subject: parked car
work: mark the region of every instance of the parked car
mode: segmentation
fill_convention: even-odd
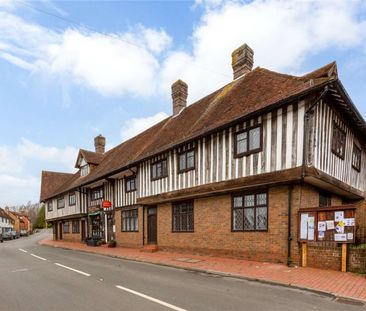
[[[21,230],[20,232],[20,236],[23,237],[24,236],[28,236],[28,232],[25,230]]]
[[[3,243],[3,237],[1,232],[0,235],[0,242]]]
[[[12,237],[12,239],[16,239],[19,238],[19,237],[16,231],[14,230],[10,231],[9,232],[9,233]]]
[[[12,240],[13,237],[12,236],[10,232],[3,232],[2,235],[3,240]]]

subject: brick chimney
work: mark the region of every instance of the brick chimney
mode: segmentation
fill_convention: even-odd
[[[94,140],[95,152],[98,153],[103,154],[105,152],[105,148],[106,138],[101,135],[98,135],[98,136],[94,138]]]
[[[173,116],[174,116],[180,113],[180,111],[186,107],[187,103],[188,90],[188,86],[185,82],[181,80],[177,80],[176,82],[172,84],[171,89],[172,89],[173,109]]]
[[[253,64],[253,57],[254,53],[252,49],[246,44],[244,44],[232,52],[232,64],[234,80],[238,79],[238,78],[243,76],[252,70]]]

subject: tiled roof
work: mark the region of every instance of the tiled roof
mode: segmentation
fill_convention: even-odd
[[[282,74],[258,67],[244,76],[232,82],[184,109],[179,115],[169,117],[138,135],[126,141],[105,153],[98,166],[87,176],[80,178],[76,175],[71,178],[56,191],[54,195],[91,182],[104,177],[121,169],[151,156],[167,150],[175,146],[204,135],[210,132],[228,125],[240,119],[266,109],[270,109],[276,105],[313,91],[332,81],[337,79],[336,63],[333,62],[306,75],[297,77],[290,75]]]
[[[68,181],[71,181],[71,178],[75,176],[75,174],[64,173],[47,171],[42,171],[41,182],[41,186],[40,201],[41,201],[54,195],[60,187]]]
[[[104,156],[104,154],[91,151],[83,149],[80,149],[79,152],[77,159],[78,158],[81,156],[83,157],[85,161],[89,164],[94,164],[98,165],[102,160]],[[77,162],[75,166],[76,167],[78,167]]]

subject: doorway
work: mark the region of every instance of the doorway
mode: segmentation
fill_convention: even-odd
[[[148,244],[157,244],[157,208],[155,207],[151,207],[147,209],[148,218],[147,221],[148,240]]]
[[[63,230],[63,223],[61,222],[59,222],[59,240],[62,240]]]
[[[85,220],[81,220],[81,240],[84,241],[86,236],[85,227],[86,229]]]

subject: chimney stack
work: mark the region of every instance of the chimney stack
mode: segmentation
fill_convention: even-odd
[[[245,75],[252,70],[253,64],[253,57],[254,53],[252,49],[246,44],[244,44],[232,52],[232,64],[234,80],[235,80]]]
[[[103,154],[105,152],[105,148],[106,138],[101,135],[98,135],[98,136],[94,138],[94,140],[95,152],[98,153]]]
[[[185,82],[181,80],[177,80],[176,82],[172,84],[171,89],[172,89],[173,109],[173,116],[174,116],[180,113],[182,109],[186,108],[187,102],[188,90],[188,86]]]

